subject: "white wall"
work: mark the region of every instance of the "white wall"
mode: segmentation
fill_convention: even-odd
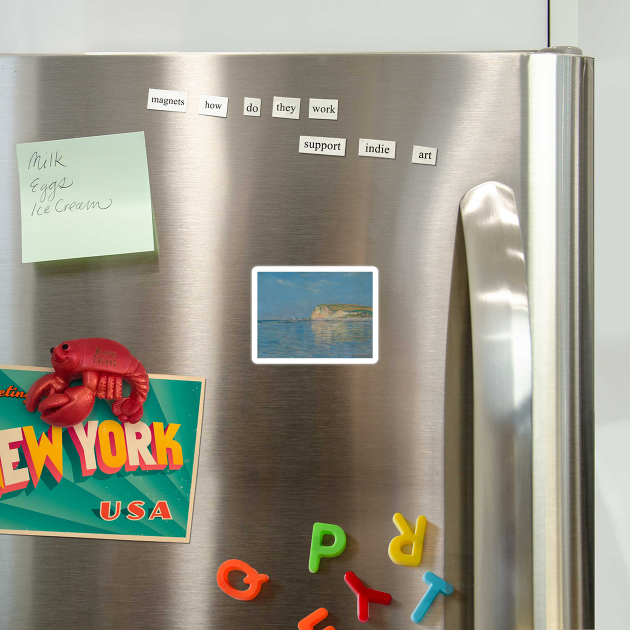
[[[0,52],[54,52],[187,51],[289,51],[302,52],[536,49],[547,46],[547,0],[329,0],[0,0]]]
[[[630,143],[630,48],[627,42],[630,34],[630,3],[626,0],[579,0],[578,41],[584,53],[595,57],[595,370],[596,450],[596,628],[628,628],[630,581],[630,294],[627,281],[630,225],[630,205],[623,187],[628,180],[630,165],[626,150]]]

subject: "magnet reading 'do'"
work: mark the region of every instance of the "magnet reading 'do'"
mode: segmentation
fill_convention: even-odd
[[[51,349],[51,361],[54,372],[41,377],[29,389],[26,399],[26,409],[32,413],[37,408],[41,415],[41,419],[52,426],[69,427],[83,422],[92,410],[96,397],[114,401],[112,410],[121,422],[137,423],[143,416],[143,408],[149,389],[149,378],[141,362],[121,344],[105,338],[87,338],[66,341]],[[131,385],[131,395],[123,398],[122,387],[123,378]],[[84,384],[70,388],[70,381],[81,377]]]

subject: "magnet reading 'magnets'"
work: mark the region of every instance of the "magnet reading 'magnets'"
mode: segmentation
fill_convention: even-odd
[[[122,344],[103,338],[88,338],[67,341],[51,349],[51,362],[55,372],[39,378],[29,389],[26,400],[27,411],[40,410],[42,420],[53,426],[69,427],[80,423],[87,418],[93,408],[96,397],[114,401],[111,409],[121,422],[137,423],[143,415],[143,405],[149,392],[149,378],[141,362],[130,353]],[[124,398],[122,392],[123,378],[131,385],[131,395]],[[82,377],[83,385],[70,387],[70,381]]]

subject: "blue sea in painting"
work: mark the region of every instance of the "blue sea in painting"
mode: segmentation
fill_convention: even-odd
[[[371,317],[362,319],[316,320],[258,320],[258,358],[373,358],[373,326]]]

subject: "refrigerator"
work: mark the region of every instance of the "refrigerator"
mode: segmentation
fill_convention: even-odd
[[[189,544],[15,535],[0,535],[0,628],[291,629],[322,606],[330,615],[315,627],[358,628],[357,599],[343,578],[350,570],[368,587],[390,593],[391,605],[370,604],[369,623],[374,628],[416,628],[410,616],[427,591],[426,571],[448,581],[454,593],[437,595],[419,626],[433,629],[591,628],[593,618],[593,60],[572,47],[536,51],[394,54],[148,54],[2,55],[0,64],[0,364],[48,366],[50,348],[64,339],[106,337],[126,345],[150,373],[206,377],[206,392]],[[156,246],[154,251],[23,264],[16,144],[140,131],[145,135]],[[252,285],[266,268],[371,270],[379,285],[374,291],[373,350],[365,362],[257,362],[261,317]],[[240,558],[269,577],[258,597],[246,603],[227,596],[217,585],[217,572],[224,560]],[[399,512],[412,526],[421,514],[427,518],[421,564],[399,567],[388,556],[388,544],[399,533],[391,519]],[[323,559],[318,573],[308,571],[313,523],[337,524],[348,536],[344,553]],[[149,89],[188,93],[186,113],[147,108]],[[206,94],[228,98],[226,117],[199,115],[197,107]],[[312,98],[332,100],[335,118],[312,118]],[[278,117],[279,98],[300,99],[299,117]],[[308,140],[321,142],[314,154],[302,152]],[[246,115],[252,101],[261,115]]]

